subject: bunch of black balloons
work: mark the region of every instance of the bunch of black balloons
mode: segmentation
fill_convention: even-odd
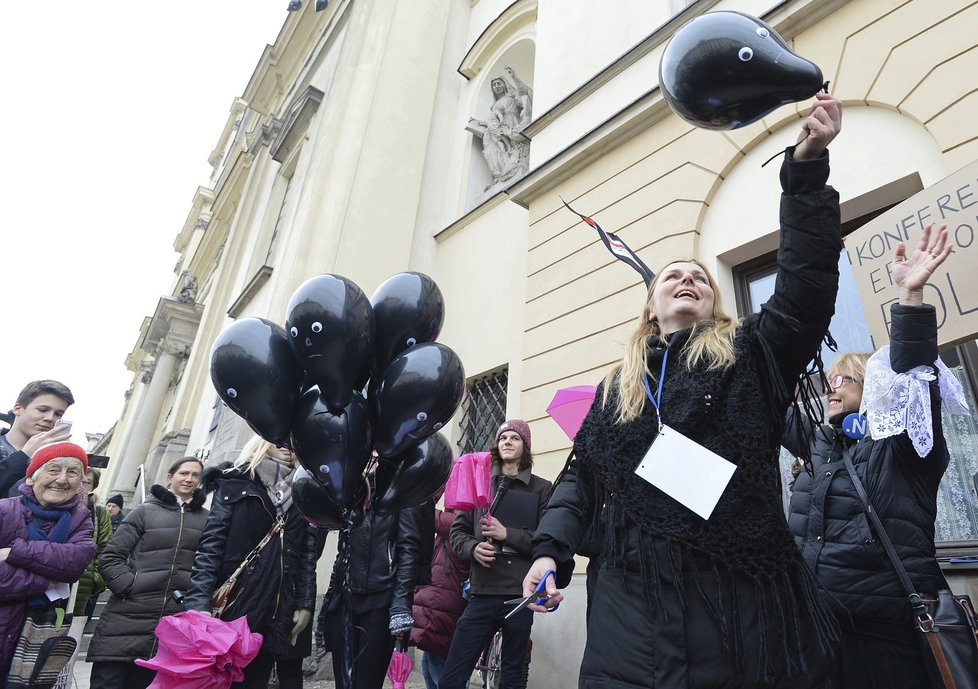
[[[394,275],[382,284],[370,299],[350,279],[330,274],[315,276],[298,287],[288,305],[284,328],[264,318],[246,318],[232,324],[218,336],[211,353],[211,377],[221,399],[259,435],[273,444],[293,448],[302,466],[293,478],[293,500],[307,518],[322,528],[341,529],[370,508],[385,514],[426,502],[447,482],[452,466],[452,448],[439,430],[455,414],[464,394],[465,373],[458,355],[445,345],[435,342],[444,321],[444,299],[433,279],[421,273],[407,272]],[[373,482],[364,475],[375,468]]]

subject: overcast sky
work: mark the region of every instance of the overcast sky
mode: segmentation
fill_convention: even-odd
[[[168,0],[164,2],[32,2],[21,0],[0,5],[0,62],[3,66],[0,130],[3,137],[0,183],[0,281],[3,291],[0,349],[0,409],[9,410],[23,384],[38,378],[58,378],[72,389],[77,401],[65,417],[73,421],[74,441],[84,444],[84,432],[105,432],[119,416],[132,374],[123,366],[144,317],[152,314],[159,297],[169,290],[177,257],[171,246],[187,215],[197,186],[208,184],[207,157],[216,144],[234,98],[241,95],[266,44],[272,43],[286,18],[287,0]]]

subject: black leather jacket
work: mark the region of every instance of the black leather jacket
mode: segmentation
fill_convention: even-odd
[[[288,649],[293,613],[298,609],[314,610],[316,590],[315,572],[319,549],[316,529],[310,526],[293,504],[285,514],[285,528],[265,546],[244,571],[233,594],[237,599],[224,618],[229,620],[247,614],[250,630],[265,634],[263,649],[273,653],[283,653]],[[251,478],[237,471],[225,473],[226,464],[205,471],[201,481],[205,491],[215,490],[210,513],[202,534],[194,562],[190,588],[185,597],[185,608],[210,612],[213,592],[223,584],[250,552],[271,529],[276,512],[264,486],[257,477]]]
[[[934,540],[937,490],[949,460],[941,422],[939,382],[935,380],[930,384],[934,445],[927,457],[919,457],[906,433],[876,441],[867,437],[857,442],[831,426],[817,431],[813,448],[813,475],[803,470],[796,480],[790,504],[789,527],[801,552],[824,590],[829,593],[842,620],[851,617],[909,623],[910,610],[905,593],[876,534],[872,530],[862,504],[842,460],[842,452],[848,452],[859,477],[912,581],[921,593],[931,594],[946,586],[936,559]],[[937,331],[935,307],[927,305],[917,307],[893,305],[890,354],[892,370],[900,373],[921,365],[932,365],[937,357]]]
[[[389,515],[380,515],[369,511],[361,523],[352,529],[348,536],[341,534],[340,553],[335,562],[330,584],[329,607],[332,612],[340,603],[343,579],[347,572],[345,565],[348,559],[354,613],[388,606],[390,613],[411,613],[419,560],[421,511],[425,506],[418,506]]]

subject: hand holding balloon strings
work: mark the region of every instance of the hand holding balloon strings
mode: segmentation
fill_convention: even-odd
[[[832,95],[820,93],[815,95],[816,101],[810,107],[809,112],[803,123],[802,130],[798,138],[793,158],[797,161],[810,160],[818,158],[841,131],[842,119],[842,103]]]

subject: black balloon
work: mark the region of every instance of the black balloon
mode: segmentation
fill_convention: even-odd
[[[317,388],[312,388],[303,394],[296,407],[292,428],[292,446],[301,463],[323,486],[333,502],[344,507],[350,507],[363,498],[360,490],[363,472],[371,456],[373,439],[369,407],[363,397],[353,392],[351,402],[338,415],[331,412],[321,398]]]
[[[465,373],[458,356],[449,348],[439,343],[423,343],[405,350],[387,366],[379,380],[372,382],[371,401],[375,419],[374,434],[375,449],[382,458],[394,457],[440,429],[454,414],[464,395]]]
[[[300,393],[303,373],[293,356],[284,330],[272,321],[256,318],[249,318],[234,322],[218,336],[212,348],[210,372],[212,381],[219,395],[229,408],[243,418],[253,430],[265,439],[277,445],[287,444],[291,425],[293,408]]]
[[[339,530],[345,526],[344,507],[334,501],[328,492],[314,477],[311,472],[300,466],[296,469],[292,479],[292,498],[294,503],[307,520],[319,527],[334,530]]]
[[[396,355],[412,346],[437,339],[443,323],[445,310],[443,297],[435,282],[427,275],[415,272],[404,272],[392,276],[379,286],[371,298],[375,321],[373,360],[373,374],[379,376]]]
[[[288,305],[286,327],[294,355],[319,386],[325,403],[332,411],[339,411],[348,404],[360,373],[369,364],[373,341],[374,323],[372,308],[366,296],[358,286],[344,277],[333,275],[320,275],[305,281],[293,294]]]
[[[453,462],[453,453],[449,443],[441,433],[435,433],[427,438],[418,445],[389,460],[382,460],[378,466],[377,491],[374,507],[379,514],[387,514],[422,504],[434,496],[446,483],[451,473]],[[383,467],[385,476],[380,473]]]
[[[686,23],[673,35],[663,53],[659,67],[659,83],[664,96],[675,113],[697,127],[716,130],[730,130],[753,123],[782,105],[812,97],[823,86],[823,76],[818,66],[794,53],[774,30],[756,18],[739,12],[721,11],[704,14]]]

